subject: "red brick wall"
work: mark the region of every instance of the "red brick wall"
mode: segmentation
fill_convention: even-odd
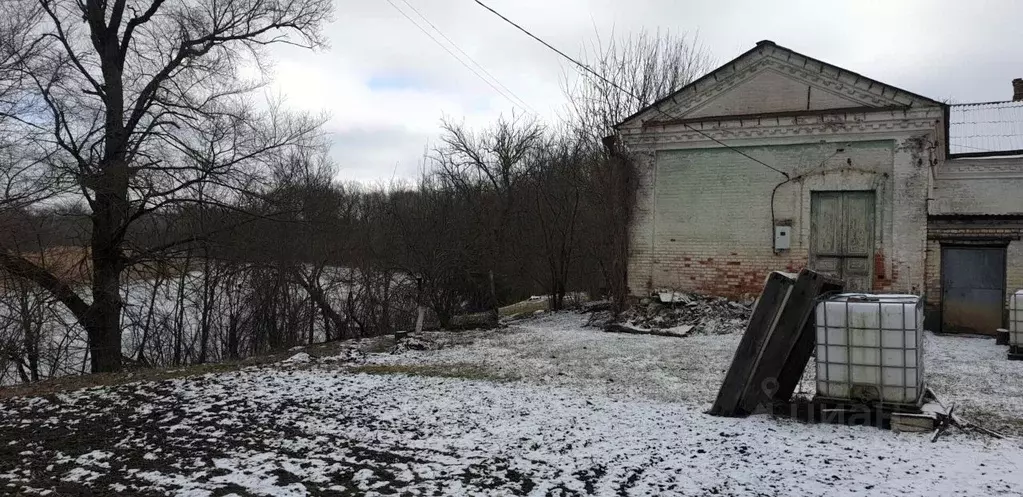
[[[805,266],[807,260],[805,254],[786,254],[779,256],[767,256],[736,252],[714,253],[673,252],[670,256],[663,257],[654,272],[664,273],[661,282],[669,278],[677,282],[669,286],[674,289],[729,297],[737,299],[759,295],[767,275],[774,270],[797,272]]]
[[[678,282],[668,286],[672,289],[724,296],[735,299],[745,298],[759,295],[766,278],[771,271],[783,271],[795,273],[807,266],[808,256],[806,252],[800,251],[776,256],[755,255],[750,253],[732,252],[716,254],[702,253],[684,253],[660,259],[660,263],[655,271],[665,273],[662,281],[669,276]],[[875,256],[875,271],[872,290],[878,292],[902,291],[899,278],[898,265],[887,266],[884,252],[878,252]]]

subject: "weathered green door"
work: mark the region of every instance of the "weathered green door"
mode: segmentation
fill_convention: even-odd
[[[874,208],[875,196],[873,191],[821,191],[811,193],[810,265],[812,269],[844,279],[846,290],[860,292],[871,291],[874,225]]]

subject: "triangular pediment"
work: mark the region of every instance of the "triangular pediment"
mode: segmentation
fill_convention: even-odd
[[[761,42],[753,49],[681,89],[670,96],[642,110],[625,121],[620,126],[633,125],[648,121],[663,121],[667,119],[692,119],[821,110],[933,106],[942,105],[935,101],[891,86],[844,69],[816,60],[770,42]]]
[[[794,75],[784,73],[770,66],[764,66],[739,83],[720,89],[716,95],[672,109],[673,113],[682,113],[684,118],[753,114],[805,110],[817,110],[874,106],[875,102],[857,96],[831,90]]]

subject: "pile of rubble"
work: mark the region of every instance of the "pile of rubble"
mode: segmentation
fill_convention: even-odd
[[[677,336],[739,333],[743,331],[751,314],[753,302],[736,302],[724,298],[674,292],[666,296],[662,295],[651,299],[646,299],[621,314],[615,323],[608,325],[608,331],[643,333],[659,335]]]
[[[401,354],[410,351],[416,351],[437,350],[443,348],[444,344],[439,341],[431,339],[431,337],[423,335],[410,335],[397,338],[395,344],[391,351],[392,354]]]

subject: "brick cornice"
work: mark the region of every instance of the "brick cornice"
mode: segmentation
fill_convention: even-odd
[[[768,120],[726,120],[696,125],[689,124],[666,125],[623,133],[622,139],[628,146],[644,148],[665,145],[684,146],[689,143],[712,142],[711,138],[735,145],[735,140],[750,140],[808,136],[859,134],[902,134],[923,131],[938,131],[938,124],[932,116],[925,112],[891,111],[880,113],[867,113],[840,115],[822,113],[814,116],[779,117]]]
[[[952,180],[991,179],[1023,179],[1023,158],[1006,159],[964,160],[953,160],[947,161],[937,168],[937,179]]]

